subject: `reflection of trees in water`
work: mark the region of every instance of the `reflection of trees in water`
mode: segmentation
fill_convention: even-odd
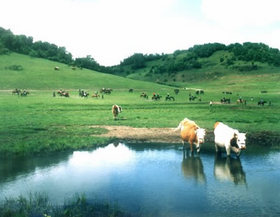
[[[0,158],[0,183],[8,180],[12,180],[16,178],[17,176],[34,172],[38,168],[42,169],[44,168],[53,166],[58,164],[64,161],[68,161],[69,153],[53,153],[46,155],[42,156],[38,156],[20,157],[19,156],[13,157],[6,157]]]
[[[216,154],[214,164],[214,174],[215,178],[221,181],[230,181],[236,184],[237,185],[241,184],[245,184],[246,186],[246,175],[242,167],[242,165],[240,159],[241,158],[223,157],[220,155],[222,154]]]
[[[194,154],[185,149],[183,151],[183,160],[181,166],[182,172],[185,178],[186,177],[188,179],[194,178],[197,182],[204,183],[206,182],[206,177],[205,175],[202,161],[199,155],[194,156]]]

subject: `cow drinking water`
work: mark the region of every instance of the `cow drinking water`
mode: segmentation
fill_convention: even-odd
[[[198,154],[200,151],[200,144],[204,143],[204,138],[206,133],[205,129],[199,127],[194,121],[190,120],[187,118],[186,118],[180,122],[178,126],[174,131],[181,130],[181,136],[183,144],[183,146],[185,141],[189,142],[191,152],[193,152],[193,143],[194,145],[195,143]]]
[[[115,121],[117,117],[120,112],[122,112],[122,110],[121,106],[115,105],[113,105],[112,108],[113,119],[114,117]]]
[[[241,152],[241,150],[246,149],[246,133],[240,133],[238,130],[230,128],[230,127],[220,122],[216,122],[214,126],[215,145],[216,151],[217,153],[221,147],[226,149],[227,156],[230,156],[231,150],[233,151],[239,156]]]

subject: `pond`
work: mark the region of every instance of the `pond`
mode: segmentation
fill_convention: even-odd
[[[224,155],[218,156],[214,153],[214,148],[207,151],[202,149],[200,155],[191,155],[182,149],[182,145],[154,144],[131,144],[115,143],[89,151],[76,151],[72,153],[53,154],[49,156],[39,156],[30,158],[18,158],[0,159],[0,201],[8,197],[26,196],[34,192],[46,193],[53,202],[60,204],[77,193],[85,193],[89,200],[99,200],[117,204],[120,208],[138,216],[175,216],[272,216],[280,216],[280,189],[279,185],[280,179],[280,151],[265,151],[261,147],[257,150],[249,149],[244,152],[239,159],[234,156],[228,158]]]

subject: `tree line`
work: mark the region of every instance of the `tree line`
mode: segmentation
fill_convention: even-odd
[[[165,73],[169,74],[175,74],[180,71],[203,68],[203,61],[200,59],[209,57],[218,51],[226,51],[232,55],[221,57],[220,62],[227,67],[232,65],[239,60],[244,61],[249,63],[249,65],[239,66],[235,69],[246,71],[259,69],[255,62],[266,63],[276,67],[280,66],[280,52],[278,49],[272,48],[262,43],[255,43],[247,42],[242,44],[238,43],[227,45],[219,43],[209,43],[200,45],[196,45],[186,50],[177,50],[170,54],[145,55],[140,53],[137,53],[123,60],[120,65],[111,68],[111,72],[116,74],[124,72],[126,66],[126,74],[132,73],[138,69],[144,68],[149,65],[151,65],[151,61],[156,61],[155,62],[149,70],[149,74],[161,74]],[[127,71],[127,67],[131,68]]]
[[[65,47],[60,47],[54,44],[46,42],[38,41],[34,42],[32,37],[30,37],[23,35],[15,35],[9,30],[3,29],[5,28],[0,27],[0,54],[7,54],[10,52],[15,52],[33,57],[43,58],[62,63],[79,67],[86,68],[98,71],[106,72],[108,71],[105,66],[101,66],[89,55],[85,57],[73,59],[73,57],[71,53],[67,51]]]
[[[280,52],[278,49],[272,48],[262,43],[255,43],[247,42],[242,44],[238,43],[231,44],[227,46],[220,43],[211,43],[200,45],[196,45],[186,50],[177,50],[170,54],[148,54],[136,53],[129,57],[124,59],[119,65],[108,67],[103,66],[98,63],[89,55],[85,57],[72,59],[73,57],[71,53],[67,51],[65,47],[58,47],[57,45],[46,42],[38,41],[34,42],[32,37],[30,37],[23,35],[15,35],[9,30],[0,27],[0,54],[6,54],[10,52],[15,52],[35,57],[43,58],[75,66],[112,74],[121,74],[126,68],[126,74],[138,69],[145,68],[150,62],[154,61],[155,63],[150,69],[149,73],[159,74],[164,73],[172,74],[181,71],[193,69],[198,69],[203,67],[203,65],[199,59],[209,57],[214,53],[221,50],[227,51],[232,54],[231,58],[226,59],[221,58],[220,62],[224,62],[227,65],[232,65],[237,60],[247,61],[252,63],[252,68],[255,67],[254,62],[267,63],[274,66],[280,66]]]

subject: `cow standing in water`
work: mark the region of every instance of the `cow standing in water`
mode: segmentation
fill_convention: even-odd
[[[205,129],[199,127],[194,121],[190,120],[187,118],[186,118],[180,122],[178,126],[174,131],[181,130],[181,136],[183,144],[183,146],[185,141],[189,142],[191,152],[193,152],[193,143],[194,145],[195,143],[198,154],[200,151],[200,144],[204,143],[204,138],[206,133]]]
[[[113,105],[112,108],[112,112],[114,120],[116,120],[117,117],[120,112],[122,112],[122,110],[121,106],[115,105]]]
[[[217,153],[220,149],[221,148],[225,148],[226,150],[227,156],[230,156],[231,150],[233,151],[239,156],[241,152],[241,150],[246,149],[246,133],[240,133],[238,130],[230,128],[230,127],[220,122],[216,122],[214,126],[215,145],[216,151]]]

